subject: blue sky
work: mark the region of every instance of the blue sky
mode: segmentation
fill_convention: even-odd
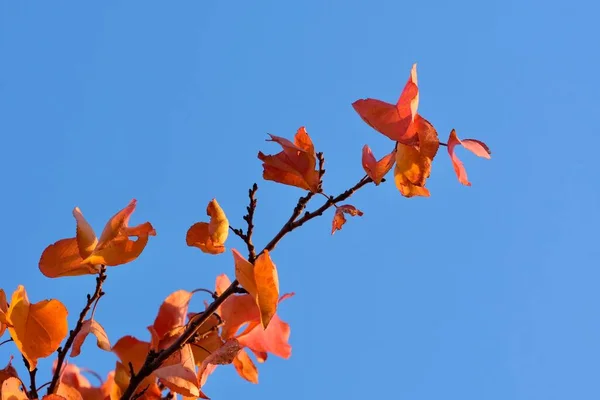
[[[78,205],[98,233],[110,216],[135,197],[139,202],[131,222],[151,221],[158,232],[137,262],[111,269],[96,316],[113,342],[127,333],[144,339],[162,300],[175,289],[213,288],[215,275],[234,270],[230,253],[214,258],[184,244],[188,226],[205,218],[205,205],[215,196],[235,226],[242,226],[247,190],[255,180],[260,185],[255,243],[263,246],[286,220],[302,190],[262,181],[257,151],[278,152],[276,144],[265,142],[267,132],[289,138],[303,124],[326,159],[325,191],[335,195],[356,182],[363,174],[360,162],[361,147],[368,142],[378,157],[389,149],[389,141],[362,122],[350,104],[365,96],[395,102],[413,65],[417,61],[421,94],[419,111],[434,124],[443,140],[454,127],[460,136],[485,140],[493,151],[491,162],[459,150],[473,184],[471,189],[458,184],[444,148],[438,155],[428,184],[432,198],[403,199],[391,183],[362,189],[351,201],[365,216],[351,219],[340,233],[329,236],[332,212],[288,236],[272,254],[279,271],[282,291],[298,293],[282,305],[279,315],[292,325],[293,354],[289,361],[273,358],[260,366],[260,385],[252,385],[238,378],[232,366],[218,369],[204,389],[212,398],[287,399],[373,398],[392,399],[596,399],[600,394],[600,342],[598,236],[600,190],[595,152],[600,143],[595,122],[599,106],[598,5],[590,1],[418,1],[305,1],[299,2],[174,2],[142,1],[90,3],[0,3],[0,118],[1,146],[0,247],[2,254],[0,286],[10,293],[24,283],[32,301],[55,297],[67,304],[73,322],[94,284],[93,277],[47,279],[36,266],[46,245],[75,233],[71,209]],[[91,340],[74,362],[104,374],[114,366],[115,357],[98,349]],[[10,344],[0,347],[0,364],[16,351]],[[38,383],[48,380],[50,361],[42,361]],[[244,248],[233,236],[227,247]],[[201,308],[201,295],[192,304]]]

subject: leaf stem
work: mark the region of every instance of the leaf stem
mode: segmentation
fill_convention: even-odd
[[[63,364],[67,354],[71,347],[75,338],[82,328],[84,320],[93,304],[95,309],[95,304],[104,294],[101,287],[106,279],[106,266],[102,265],[98,275],[96,278],[96,287],[93,295],[87,295],[87,301],[79,316],[78,320],[74,329],[70,331],[69,336],[64,346],[58,349],[58,354],[56,367],[50,384],[47,391],[47,394],[53,394],[57,388]]]

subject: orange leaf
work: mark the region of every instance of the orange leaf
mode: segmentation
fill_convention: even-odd
[[[357,100],[352,105],[355,110],[367,124],[377,131],[385,135],[391,139],[409,145],[414,144],[415,136],[415,132],[409,129],[411,124],[417,113],[419,98],[417,79],[416,63],[411,70],[411,74],[396,104],[395,105],[371,98]]]
[[[17,347],[30,364],[30,370],[34,370],[37,364],[37,360],[51,355],[58,347],[67,334],[67,309],[59,300],[44,300],[34,304],[30,304],[24,287],[20,284],[13,294],[10,306],[6,314],[6,318],[9,325],[8,330]]]
[[[99,273],[99,265],[115,266],[125,264],[134,260],[139,256],[147,244],[149,236],[153,236],[157,233],[149,222],[133,227],[128,226],[129,219],[136,207],[136,201],[134,198],[129,205],[112,217],[106,225],[99,241],[97,239],[91,227],[85,219],[79,208],[75,208],[73,212],[77,224],[76,237],[60,240],[45,249],[39,261],[39,269],[46,276],[52,278],[64,276],[73,276]],[[137,237],[136,241],[130,240],[131,235]]]
[[[249,262],[236,250],[232,249],[235,265],[236,277],[241,284],[255,300],[259,308],[263,326],[267,326],[270,320],[276,311],[279,293],[279,287],[277,270],[270,257],[269,251],[265,250],[256,260],[254,266]]]
[[[157,335],[159,340],[164,338],[167,333],[176,328],[184,325],[189,303],[192,297],[193,293],[185,290],[179,290],[170,294],[161,305],[154,322],[153,327]]]
[[[223,341],[219,335],[217,331],[213,331],[205,336],[205,337],[192,343],[191,344],[191,348],[194,355],[194,359],[195,363],[199,366],[211,353],[215,351],[223,345]]]
[[[288,342],[290,334],[290,326],[281,320],[278,315],[274,315],[268,327],[265,329],[260,325],[256,325],[249,330],[250,326],[243,332],[238,337],[239,342],[245,347],[247,347],[254,352],[260,362],[265,361],[268,352],[283,358],[289,358],[291,354],[291,347]],[[279,302],[293,296],[293,292],[282,296],[279,300]]]
[[[210,223],[200,222],[195,224],[189,228],[186,237],[186,245],[200,248],[203,252],[211,254],[219,254],[225,251],[224,243],[228,237],[229,227],[229,222],[224,212],[216,200],[212,198],[207,207],[207,213],[210,217]]]
[[[266,155],[261,152],[258,153],[258,157],[263,163],[263,179],[269,180],[284,184],[293,186],[308,190],[314,193],[318,192],[320,180],[319,172],[316,169],[316,156],[313,144],[305,128],[301,126],[295,135],[294,143],[284,138],[268,134],[271,138],[266,141],[273,141],[282,146],[283,150],[275,155]]]
[[[18,378],[18,375],[16,370],[12,365],[12,361],[13,357],[11,356],[8,363],[6,367],[0,370],[0,395],[2,390],[1,390],[3,382],[10,378]]]
[[[258,371],[255,365],[250,358],[246,351],[242,349],[237,355],[233,361],[234,366],[239,375],[243,378],[252,383],[257,384],[258,382]]]
[[[83,375],[79,367],[74,364],[70,363],[63,363],[62,368],[60,375],[60,382],[77,389],[91,387],[91,385],[87,378]],[[53,363],[52,372],[54,374],[56,370],[57,360],[55,359]]]
[[[389,154],[377,161],[368,145],[364,145],[362,152],[362,164],[363,168],[369,177],[374,181],[375,185],[379,185],[384,177],[390,170],[394,166],[396,149],[395,149]]]
[[[132,336],[124,336],[118,340],[112,348],[112,352],[114,352],[123,364],[128,365],[131,361],[135,372],[139,371],[143,364],[150,349],[150,343],[142,341]]]
[[[3,321],[5,321],[6,317],[5,313],[7,312],[8,308],[8,304],[6,299],[6,295],[3,289],[0,289],[0,337],[3,335],[6,330],[7,326]]]
[[[163,365],[155,371],[156,375],[168,389],[184,396],[199,397],[200,394],[198,380],[196,374],[194,357],[190,345],[186,344],[181,350],[175,353],[175,357],[171,357],[165,361]]]
[[[342,205],[337,207],[335,212],[332,224],[332,230],[331,234],[333,235],[336,230],[341,230],[343,225],[345,224],[346,220],[344,213],[346,213],[352,216],[362,216],[363,212],[357,209],[351,205]]]
[[[491,152],[485,143],[474,139],[465,139],[461,141],[457,136],[455,130],[453,129],[450,134],[447,146],[449,155],[450,155],[454,170],[460,183],[467,186],[471,186],[471,184],[468,180],[467,174],[463,164],[459,158],[455,155],[455,148],[457,145],[461,145],[475,154],[480,157],[490,159]]]
[[[252,296],[256,298],[257,289],[254,274],[254,265],[253,265],[235,249],[232,249],[234,259],[235,269],[235,273],[236,279],[240,282],[241,286],[249,292]]]
[[[118,400],[126,389],[130,380],[129,367],[122,363],[117,361],[114,376],[114,383],[110,389],[110,400]],[[139,400],[157,400],[161,398],[161,392],[157,385],[155,375],[148,376],[138,386],[135,392],[136,398]],[[145,391],[142,394],[139,392]],[[139,393],[141,396],[138,397]]]
[[[81,329],[75,337],[73,341],[70,357],[75,357],[80,354],[81,348],[84,342],[86,337],[91,333],[96,336],[97,342],[97,346],[101,349],[107,351],[111,351],[111,346],[107,335],[103,327],[99,323],[94,320],[88,319],[83,322]]]
[[[421,196],[428,197],[430,196],[428,189],[424,187],[426,180],[430,175],[432,161],[436,154],[439,147],[439,142],[436,130],[430,123],[419,115],[417,115],[414,122],[413,127],[418,136],[418,145],[409,146],[401,143],[397,143],[396,164],[394,173],[396,186],[405,197]]]
[[[81,394],[77,389],[62,382],[60,382],[55,393],[59,396],[65,399],[66,400],[83,400],[83,398]]]
[[[1,394],[1,400],[28,400],[28,398],[24,391],[21,388],[21,382],[18,378],[14,377],[10,377],[3,382],[0,390]]]
[[[56,394],[47,394],[42,397],[42,400],[67,400],[66,398],[60,395]],[[85,399],[88,400],[92,400],[90,399]],[[96,400],[100,400],[102,399],[98,399]],[[83,398],[83,395],[82,396]]]
[[[276,312],[277,308],[279,293],[278,273],[275,264],[271,261],[269,250],[266,250],[256,259],[254,267],[254,275],[256,283],[257,295],[257,301],[261,315],[261,323],[266,328]]]

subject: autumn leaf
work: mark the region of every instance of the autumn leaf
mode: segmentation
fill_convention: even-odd
[[[2,382],[1,391],[1,400],[29,400],[26,394],[21,388],[22,385],[20,380],[16,377],[11,377]]]
[[[194,356],[190,344],[186,344],[183,348],[167,359],[160,368],[155,371],[156,375],[166,387],[172,391],[180,394],[184,396],[195,397],[200,397],[199,384],[196,374]]]
[[[129,228],[129,220],[136,207],[136,202],[134,198],[127,206],[112,217],[106,225],[99,240],[77,206],[73,211],[73,215],[76,220],[76,237],[59,240],[45,249],[39,261],[39,269],[46,276],[51,278],[92,274],[98,273],[101,265],[114,266],[125,264],[137,259],[148,242],[149,236],[154,236],[156,233],[152,225],[148,222]],[[134,242],[130,237],[138,237]]]
[[[419,115],[417,115],[414,122],[414,128],[417,133],[418,141],[418,145],[411,146],[400,143],[397,144],[396,153],[396,164],[394,172],[395,182],[397,187],[403,196],[407,197],[420,196],[429,197],[429,191],[425,186],[426,180],[430,176],[432,160],[437,153],[439,146],[439,140],[435,128],[426,120]]]
[[[18,378],[18,375],[16,370],[12,365],[12,361],[13,357],[11,356],[8,363],[6,367],[0,370],[0,396],[1,398],[2,386],[3,382],[10,378]]]
[[[411,74],[396,104],[392,104],[370,98],[357,100],[352,105],[355,110],[366,123],[374,129],[395,141],[408,145],[414,145],[416,132],[409,128],[416,115],[419,101],[419,94],[417,82],[417,75],[416,64],[414,64],[411,70]]]
[[[60,375],[60,382],[72,387],[79,389],[87,387],[91,387],[91,383],[89,381],[82,373],[81,369],[76,365],[72,363],[63,363]],[[53,363],[52,372],[54,374],[56,370],[57,362],[56,358]]]
[[[250,325],[241,333],[237,337],[238,341],[245,347],[249,348],[255,355],[259,362],[264,362],[267,358],[267,354],[270,353],[279,357],[286,359],[291,356],[291,347],[288,342],[291,330],[289,325],[281,320],[278,315],[274,315],[268,327],[265,330],[262,325],[255,324],[254,326]],[[292,297],[295,293],[287,293],[280,297],[279,304],[286,299]]]
[[[253,265],[249,262],[236,250],[232,249],[235,265],[236,277],[241,284],[255,300],[259,308],[262,323],[264,327],[267,327],[271,319],[276,312],[279,294],[279,286],[277,270],[270,257],[270,252],[266,250],[258,256]]]
[[[447,146],[454,170],[460,183],[467,186],[472,186],[468,179],[466,171],[462,162],[455,154],[455,148],[457,145],[461,145],[472,152],[476,155],[483,158],[490,159],[491,152],[486,144],[478,140],[472,139],[466,139],[460,140],[457,136],[455,130],[453,129],[450,134]]]
[[[107,335],[103,327],[99,323],[94,320],[89,319],[84,321],[80,330],[75,337],[73,341],[70,357],[75,357],[80,354],[81,348],[84,342],[86,337],[91,333],[96,337],[97,341],[97,346],[101,349],[107,351],[111,351],[111,346]]]
[[[207,213],[210,217],[210,223],[199,222],[190,227],[186,236],[186,242],[188,246],[196,247],[200,248],[203,252],[211,254],[219,254],[224,252],[225,248],[224,244],[228,236],[229,230],[229,222],[224,212],[218,203],[216,199],[212,199],[207,206]]]
[[[312,141],[305,128],[301,126],[295,135],[293,143],[287,139],[269,134],[271,138],[266,140],[275,142],[282,146],[283,150],[275,155],[266,155],[261,152],[258,153],[258,157],[263,163],[263,179],[272,181],[305,189],[315,193],[319,191],[320,177],[319,172],[316,168],[316,155]]]
[[[110,389],[110,400],[118,400],[122,395],[128,386],[131,378],[128,366],[121,362],[117,361],[115,369],[113,384]],[[156,378],[153,373],[151,376],[144,378],[135,391],[135,397],[139,400],[157,400],[161,398],[161,391],[156,382]]]
[[[121,338],[113,345],[112,350],[117,356],[123,364],[128,365],[130,362],[133,366],[135,372],[139,371],[143,364],[150,349],[150,343],[138,339],[128,335]]]
[[[56,390],[56,395],[60,396],[66,400],[83,400],[83,398],[80,392],[75,388],[62,382],[60,382]]]
[[[243,348],[236,356],[233,361],[233,365],[240,376],[250,382],[258,385],[258,372],[257,368],[247,353]]]
[[[8,309],[8,304],[6,299],[6,295],[3,289],[0,289],[0,337],[3,335],[7,328],[7,327],[6,323],[2,322],[6,320],[6,315],[5,315]]]
[[[332,224],[332,229],[331,234],[333,235],[336,230],[341,230],[346,221],[344,214],[348,214],[352,216],[362,216],[363,212],[355,208],[354,206],[346,204],[346,205],[337,206],[334,216]]]
[[[185,290],[178,290],[178,291],[171,293],[160,306],[158,313],[153,324],[153,328],[156,333],[159,340],[164,338],[167,333],[172,330],[185,324],[185,319],[187,314],[189,303],[192,297],[193,293]]]
[[[67,309],[59,300],[44,300],[34,304],[29,302],[24,286],[19,285],[12,296],[10,306],[5,314],[9,332],[17,347],[29,363],[31,371],[36,368],[38,359],[49,356],[59,347],[61,342],[67,335]]]
[[[362,166],[366,173],[373,181],[375,185],[379,185],[385,176],[391,169],[394,165],[395,161],[395,155],[396,151],[395,149],[389,154],[377,161],[369,146],[365,145],[362,151]]]

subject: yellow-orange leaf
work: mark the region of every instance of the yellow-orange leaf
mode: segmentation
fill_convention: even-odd
[[[196,374],[194,357],[190,344],[186,344],[183,348],[168,359],[165,362],[160,368],[155,371],[156,375],[166,387],[172,391],[180,394],[184,396],[199,397],[199,386]]]
[[[12,361],[13,357],[11,356],[8,363],[6,367],[0,370],[0,393],[1,395],[1,391],[3,382],[10,378],[18,378],[18,375],[16,370],[12,365]]]
[[[260,310],[261,322],[265,328],[273,316],[276,312],[279,294],[279,287],[277,270],[270,257],[269,251],[265,250],[256,260],[254,266],[249,262],[236,250],[232,249],[235,265],[236,278],[254,299]]]
[[[14,377],[10,377],[3,382],[1,388],[1,400],[27,400],[28,398],[21,388],[21,382],[18,378]]]
[[[8,330],[18,349],[28,361],[32,370],[36,368],[37,360],[51,355],[57,349],[67,333],[67,309],[59,300],[44,300],[34,304],[29,302],[25,289],[21,284],[12,295],[10,306],[6,314],[6,318],[9,325]]]
[[[369,146],[365,145],[362,151],[362,166],[368,176],[374,181],[375,185],[379,185],[385,176],[391,169],[394,165],[395,161],[395,156],[396,150],[377,161]]]
[[[81,329],[75,337],[72,345],[72,349],[70,357],[75,357],[79,355],[81,350],[81,347],[84,342],[86,337],[91,333],[96,337],[97,341],[97,346],[101,349],[106,351],[110,351],[111,347],[110,342],[106,333],[103,327],[99,323],[94,320],[87,319],[83,323]]]
[[[224,243],[228,237],[229,227],[229,222],[224,212],[218,203],[216,199],[212,199],[207,206],[207,213],[210,217],[210,223],[200,222],[193,225],[189,229],[186,236],[186,242],[188,246],[196,247],[200,248],[203,252],[210,254],[219,254],[225,251]]]
[[[263,163],[263,178],[269,180],[284,184],[293,186],[308,190],[314,193],[318,191],[320,180],[319,171],[315,170],[316,164],[316,155],[312,141],[305,128],[300,126],[294,138],[294,143],[284,138],[272,135],[266,140],[275,142],[282,146],[283,150],[275,155],[266,155],[261,152],[258,153],[258,157]]]
[[[396,152],[395,181],[397,187],[403,196],[407,197],[420,196],[428,197],[430,195],[428,189],[424,187],[427,179],[430,175],[432,161],[436,154],[439,147],[439,142],[436,130],[430,123],[419,115],[417,115],[414,122],[413,127],[417,133],[418,137],[418,145],[407,145],[400,143],[397,144]]]
[[[233,360],[234,367],[240,376],[251,383],[258,384],[258,372],[257,368],[245,350],[242,349]]]
[[[235,249],[232,249],[234,259],[235,269],[235,274],[236,278],[240,283],[243,288],[254,297],[256,297],[257,290],[256,285],[254,274],[254,266]]]
[[[348,214],[352,216],[362,216],[363,212],[351,205],[345,204],[347,205],[342,205],[337,207],[335,212],[332,224],[332,229],[331,234],[334,234],[336,230],[341,230],[346,221],[344,214]]]
[[[66,398],[60,395],[56,394],[47,394],[42,397],[42,400],[67,400]],[[102,399],[85,399],[88,400],[104,400]],[[84,397],[82,394],[81,397]]]
[[[59,240],[45,249],[39,261],[39,269],[46,276],[51,278],[92,274],[98,273],[100,265],[113,266],[125,264],[134,260],[139,256],[147,244],[149,236],[153,236],[157,233],[149,222],[133,227],[128,226],[130,217],[136,207],[136,201],[134,198],[127,206],[112,217],[106,225],[100,239],[96,238],[94,231],[86,220],[78,207],[72,211],[77,224],[76,237]],[[138,237],[134,242],[130,237]]]
[[[133,365],[134,371],[138,372],[143,364],[150,349],[150,345],[148,342],[142,341],[132,336],[125,336],[121,338],[113,345],[112,350],[119,358],[123,364],[127,365],[130,363]]]
[[[266,328],[274,315],[276,313],[279,295],[279,286],[277,269],[275,265],[272,261],[268,250],[264,250],[264,252],[256,259],[254,267],[254,274],[257,292],[257,301],[261,315],[261,321],[264,328]]]
[[[58,384],[57,390],[56,394],[62,397],[67,400],[83,400],[83,398],[80,392],[75,388],[62,382]]]

